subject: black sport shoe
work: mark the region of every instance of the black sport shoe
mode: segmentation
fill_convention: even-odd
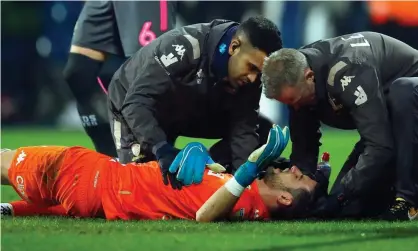
[[[7,203],[1,203],[0,207],[1,209],[1,216],[12,216],[13,214],[13,209],[11,204]]]
[[[379,217],[383,220],[392,221],[411,221],[415,219],[418,219],[418,209],[414,207],[408,202],[402,198],[397,197],[393,205],[384,213]]]

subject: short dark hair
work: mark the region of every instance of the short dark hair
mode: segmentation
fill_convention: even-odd
[[[291,206],[283,208],[281,208],[275,212],[271,212],[271,218],[275,220],[281,220],[296,219],[305,218],[309,216],[311,207],[314,203],[314,194],[305,189],[299,188],[295,189],[288,189],[287,191],[292,195],[293,199]]]
[[[263,17],[259,16],[257,17],[252,17],[241,23],[238,27],[236,34],[237,35],[245,34],[252,46],[264,52],[269,55],[275,51],[281,49],[282,45],[281,34],[277,26],[270,20]]]
[[[297,189],[290,189],[290,193],[292,194],[293,198],[293,203],[288,212],[285,211],[284,216],[290,218],[297,218],[306,217],[307,214],[314,200],[314,193],[310,192],[305,189],[299,188]]]

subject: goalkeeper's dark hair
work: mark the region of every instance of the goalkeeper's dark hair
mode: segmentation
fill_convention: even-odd
[[[268,55],[282,48],[281,34],[277,26],[273,22],[266,18],[260,16],[256,17],[252,17],[241,23],[238,27],[236,34],[236,36],[244,34],[248,39],[252,46],[264,52]]]
[[[289,189],[288,191],[293,197],[292,205],[288,207],[281,209],[276,217],[273,214],[273,218],[286,220],[287,219],[295,219],[306,218],[309,214],[310,210],[314,203],[315,199],[314,193],[302,188],[296,189]]]

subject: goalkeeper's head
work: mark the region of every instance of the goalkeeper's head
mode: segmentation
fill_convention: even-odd
[[[296,166],[283,170],[277,168],[269,167],[266,172],[264,177],[259,186],[260,190],[260,194],[274,219],[281,219],[298,218],[307,216],[309,208],[313,204],[315,191],[318,187],[318,183],[314,180],[302,173]]]

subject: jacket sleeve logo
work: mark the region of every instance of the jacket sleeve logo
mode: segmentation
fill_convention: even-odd
[[[163,54],[160,59],[164,66],[167,67],[174,63],[178,62],[177,56],[176,58],[173,53],[169,53],[171,54],[165,55]]]
[[[358,86],[355,92],[354,93],[355,96],[357,96],[357,100],[356,98],[355,103],[358,107],[359,106],[365,103],[368,99],[366,94],[364,90],[361,86]]]
[[[345,87],[347,87],[351,82],[351,80],[356,76],[342,76],[344,77],[340,80],[341,84],[342,90],[345,91]]]

